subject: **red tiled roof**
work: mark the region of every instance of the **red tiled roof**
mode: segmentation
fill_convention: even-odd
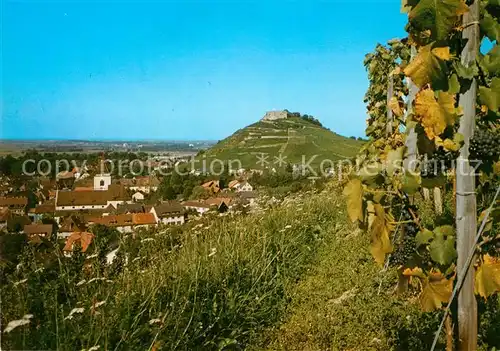
[[[156,224],[156,221],[153,213],[133,213],[132,216],[134,225],[143,225]]]
[[[82,247],[82,252],[86,252],[91,243],[92,243],[94,236],[92,233],[84,232],[77,232],[73,233],[69,236],[63,249],[63,251],[73,251],[73,247],[75,243],[80,243],[81,249]]]
[[[29,235],[42,234],[46,235],[50,235],[52,233],[53,227],[51,224],[29,224],[24,226],[24,232]]]
[[[28,201],[27,197],[0,197],[0,207],[24,207],[27,205]]]

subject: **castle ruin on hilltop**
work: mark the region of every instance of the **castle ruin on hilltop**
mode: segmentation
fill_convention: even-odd
[[[281,110],[283,111],[268,111],[262,119],[264,121],[273,121],[283,119],[287,119],[289,116],[289,112],[285,110]]]

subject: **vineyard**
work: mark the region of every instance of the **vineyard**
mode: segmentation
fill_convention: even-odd
[[[500,240],[498,216],[500,134],[498,128],[500,97],[500,22],[500,3],[496,0],[479,0],[467,3],[462,0],[405,0],[402,10],[408,14],[407,37],[377,46],[374,52],[367,55],[364,63],[371,82],[365,98],[369,115],[366,132],[370,139],[357,157],[357,166],[344,190],[350,218],[368,232],[371,238],[370,250],[376,262],[386,270],[394,266],[398,272],[398,291],[418,290],[421,309],[426,312],[444,309],[442,321],[436,332],[433,350],[444,328],[447,336],[447,349],[477,350],[478,316],[477,300],[493,300],[500,290]],[[437,218],[429,224],[416,200],[417,195],[430,202],[432,191]],[[453,195],[452,211],[443,212],[442,193],[449,190]]]

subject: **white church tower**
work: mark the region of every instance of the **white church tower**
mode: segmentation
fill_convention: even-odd
[[[111,185],[111,175],[109,174],[97,174],[94,178],[94,190],[108,190],[109,185]]]

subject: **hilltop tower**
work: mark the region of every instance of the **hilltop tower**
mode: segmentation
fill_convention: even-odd
[[[282,119],[286,119],[290,116],[289,115],[288,111],[284,110],[280,111],[268,111],[262,119],[264,121],[273,121]]]

